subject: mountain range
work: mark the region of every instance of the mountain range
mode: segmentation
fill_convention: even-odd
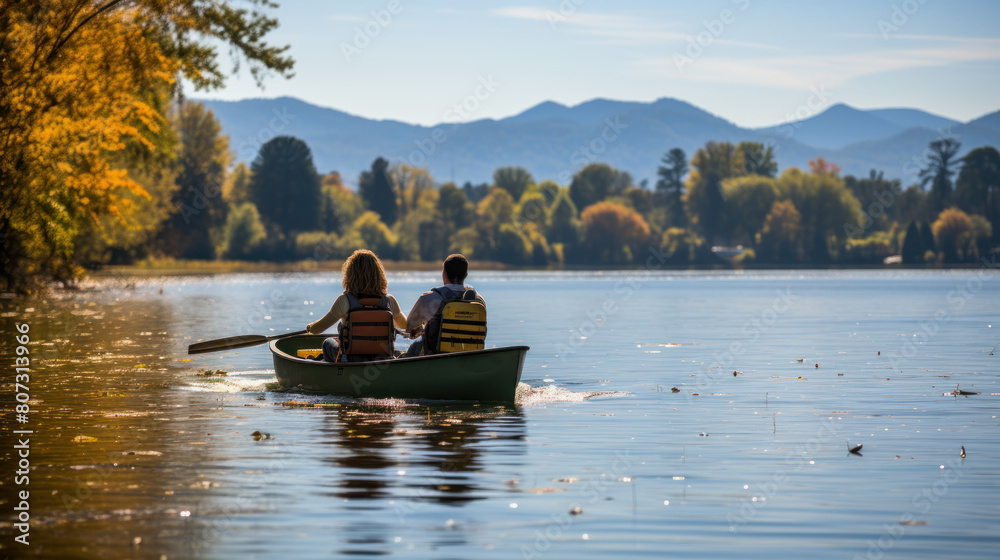
[[[803,119],[757,129],[743,128],[679,99],[663,98],[649,103],[596,99],[570,107],[549,100],[508,118],[422,126],[391,120],[368,119],[329,108],[320,107],[292,97],[233,101],[199,100],[215,113],[239,161],[251,162],[264,142],[279,134],[302,138],[311,148],[318,172],[338,171],[349,185],[378,157],[427,168],[437,182],[489,182],[496,167],[523,166],[538,180],[550,179],[567,185],[573,174],[588,163],[601,162],[630,173],[637,183],[645,179],[653,186],[661,155],[678,146],[690,156],[708,141],[756,141],[773,145],[780,170],[792,166],[803,168],[818,155],[842,167],[842,173],[866,177],[872,169],[884,172],[887,178],[900,178],[905,185],[915,182],[917,170],[925,165],[928,143],[947,135],[962,143],[960,154],[984,145],[1000,146],[1000,110],[964,123],[915,109],[899,108],[864,110],[838,103]]]

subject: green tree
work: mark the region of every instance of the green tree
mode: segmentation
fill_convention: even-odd
[[[616,181],[617,175],[614,169],[608,165],[595,163],[586,166],[574,176],[569,187],[569,196],[577,208],[584,208],[605,199],[613,190]]]
[[[477,204],[490,193],[491,186],[487,183],[475,185],[468,181],[461,187],[468,200],[474,204]]]
[[[160,234],[161,245],[168,254],[193,259],[209,259],[215,257],[217,231],[225,223],[228,206],[223,196],[223,190],[229,158],[228,137],[220,135],[222,127],[211,111],[199,103],[187,102],[180,106],[176,120],[180,144],[178,160],[179,170],[176,180],[178,187],[173,196],[174,212],[166,223]]]
[[[924,250],[926,256],[926,252],[937,252],[937,246],[935,238],[932,231],[931,225],[926,222],[920,223],[920,232]]]
[[[372,211],[366,211],[353,223],[349,236],[355,246],[350,250],[366,248],[374,252],[382,258],[387,259],[395,258],[395,250],[398,239],[389,227],[382,221],[377,213]]]
[[[229,213],[223,231],[218,253],[225,258],[232,259],[247,259],[261,256],[261,250],[267,236],[257,208],[251,202],[245,202],[235,206]]]
[[[548,220],[548,213],[549,203],[542,192],[536,191],[529,191],[524,193],[520,200],[515,207],[515,217],[517,224],[524,225],[531,223],[544,227]]]
[[[805,173],[795,167],[784,171],[778,179],[779,199],[791,201],[800,215],[801,234],[809,250],[808,256],[811,261],[823,263],[831,259],[830,247],[842,247],[850,229],[844,226],[861,223],[861,214],[859,202],[845,185],[844,180],[831,173]]]
[[[378,213],[382,222],[388,224],[393,224],[397,221],[398,209],[396,193],[388,174],[389,162],[380,156],[372,162],[371,170],[362,172],[359,178],[359,193],[367,208]]]
[[[859,202],[864,212],[861,218],[863,223],[858,224],[857,236],[876,231],[888,231],[894,221],[906,223],[900,217],[900,205],[896,203],[903,192],[899,180],[888,180],[884,178],[884,173],[871,169],[868,178],[859,178],[849,175],[844,178],[845,184]]]
[[[280,136],[270,140],[263,145],[251,165],[252,176],[249,187],[251,201],[255,204],[265,223],[271,230],[283,235],[293,232],[316,230],[320,224],[321,196],[321,183],[313,162],[310,149],[302,140],[288,136]]]
[[[655,188],[658,203],[667,208],[667,220],[670,225],[680,227],[686,226],[686,219],[684,211],[682,198],[684,194],[684,177],[688,172],[688,165],[685,152],[680,148],[673,148],[661,158],[661,164],[658,169],[658,178]]]
[[[493,176],[495,186],[503,189],[508,192],[515,201],[520,199],[527,188],[534,183],[534,179],[528,171],[520,167],[502,167],[495,170]]]
[[[766,177],[775,178],[777,171],[777,164],[772,146],[765,147],[764,143],[744,141],[737,145],[737,149],[741,154],[743,162],[743,174],[748,175],[758,175]]]
[[[505,263],[519,265],[528,264],[531,258],[532,252],[532,247],[530,242],[520,229],[509,223],[504,223],[499,227],[491,254],[494,259]]]
[[[409,209],[405,217],[398,221],[394,230],[398,240],[396,250],[397,258],[404,260],[420,260],[422,255],[440,255],[445,248],[444,236],[448,230],[444,228],[437,210],[439,199],[439,191],[432,188],[421,189],[410,186],[409,193],[417,198],[407,203]],[[440,232],[442,235],[432,235],[431,232]],[[431,224],[431,230],[424,224]],[[438,260],[435,256],[430,260]]]
[[[625,205],[631,208],[644,217],[649,216],[654,207],[654,193],[644,188],[632,185],[624,189],[615,199],[625,202]]]
[[[416,167],[401,163],[397,163],[391,166],[388,171],[389,180],[395,191],[398,211],[396,216],[397,220],[404,220],[409,213],[416,210],[422,194],[434,188],[434,181],[426,169]]]
[[[760,175],[750,175],[741,177],[735,177],[724,180],[722,186],[725,195],[727,216],[723,230],[733,242],[754,247],[757,234],[762,230],[765,220],[779,194],[776,180]]]
[[[492,255],[492,250],[496,247],[501,226],[512,222],[514,214],[514,202],[510,194],[505,190],[493,187],[488,196],[479,202],[477,206],[477,218],[475,227],[479,234],[480,252],[485,254]]]
[[[802,217],[791,200],[774,202],[771,210],[765,219],[757,249],[758,258],[764,261],[783,263],[791,263],[798,262],[802,259],[801,236]]]
[[[977,214],[969,215],[972,225],[972,239],[966,259],[969,262],[977,262],[981,256],[990,252],[991,242],[993,235],[993,226],[985,217]]]
[[[923,257],[926,250],[923,245],[923,241],[917,221],[911,221],[907,229],[901,251],[901,255],[903,264],[917,264],[923,262]]]
[[[688,229],[683,228],[671,227],[664,232],[661,242],[661,249],[668,255],[667,259],[669,263],[681,265],[693,263],[702,260],[702,256],[706,251],[704,239]]]
[[[543,194],[546,200],[550,205],[563,190],[556,182],[549,180],[545,180],[535,186],[535,190]]]
[[[922,211],[925,206],[926,193],[916,183],[906,188],[898,195],[895,203],[890,210],[894,220],[899,223],[907,223],[910,221],[919,221],[922,215]]]
[[[985,146],[971,150],[962,160],[963,164],[956,181],[955,197],[958,207],[970,214],[983,214],[991,223],[995,242],[1000,242],[1000,205],[1000,153],[993,146]]]
[[[744,164],[741,153],[729,142],[709,142],[697,151],[691,161],[692,169],[687,180],[686,188],[685,205],[691,224],[712,244],[716,244],[722,240],[722,234],[725,228],[723,221],[725,217],[725,201],[721,184],[723,180],[743,173]]]
[[[362,202],[354,193],[341,182],[339,173],[333,172],[323,177],[321,184],[321,206],[320,210],[321,222],[321,229],[328,233],[334,232],[342,235],[364,210]]]
[[[451,183],[447,183],[439,189],[437,210],[443,224],[447,231],[455,231],[465,228],[470,224],[475,213],[475,207],[468,199],[464,191]]]
[[[249,201],[249,185],[251,174],[245,163],[241,162],[227,175],[227,180],[223,187],[223,197],[231,207]]]
[[[954,167],[957,162],[955,158],[961,145],[957,140],[950,138],[943,138],[930,143],[927,167],[921,170],[919,174],[921,185],[926,189],[930,184],[930,189],[928,201],[933,215],[940,213],[950,202],[953,187],[951,179],[955,172]]]
[[[572,250],[579,242],[581,225],[577,216],[577,209],[566,191],[562,191],[553,202],[549,213],[548,234],[547,238],[550,242],[563,244]]]

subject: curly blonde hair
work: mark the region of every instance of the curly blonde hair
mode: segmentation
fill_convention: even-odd
[[[356,296],[383,296],[387,294],[387,280],[382,263],[374,253],[365,249],[359,249],[346,259],[342,267],[343,280],[342,284],[345,291]]]

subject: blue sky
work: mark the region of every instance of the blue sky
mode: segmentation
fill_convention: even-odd
[[[236,99],[289,95],[361,116],[420,124],[508,117],[547,99],[570,105],[599,97],[640,102],[670,96],[687,101],[742,126],[755,127],[785,122],[807,105],[813,91],[824,91],[825,104],[844,103],[861,108],[910,107],[965,121],[1000,109],[1000,1],[893,0],[787,1],[746,0],[670,1],[553,0],[542,2],[455,2],[390,0],[345,2],[286,0],[273,12],[282,26],[271,35],[272,44],[290,44],[297,75],[291,79],[269,77],[262,92],[245,72],[230,79],[224,90],[188,93],[199,98]]]

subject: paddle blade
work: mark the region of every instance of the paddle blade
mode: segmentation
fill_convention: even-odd
[[[187,354],[195,354],[235,349],[259,345],[268,342],[269,338],[263,335],[243,335],[200,342],[189,345]]]

